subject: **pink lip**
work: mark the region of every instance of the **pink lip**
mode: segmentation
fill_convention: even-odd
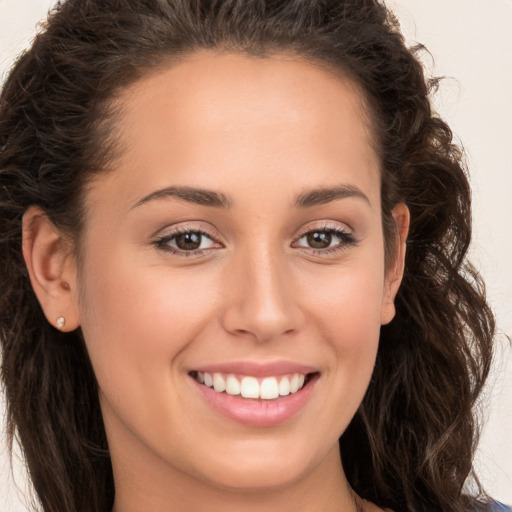
[[[234,362],[208,365],[195,368],[193,370],[210,373],[229,373],[247,375],[257,377],[261,377],[276,376],[294,373],[298,373],[305,374],[318,372],[318,368],[316,368],[289,361],[258,362],[242,361],[236,361]]]
[[[290,419],[306,405],[320,374],[313,375],[305,386],[296,393],[270,400],[243,398],[239,395],[230,395],[224,392],[218,392],[198,382],[194,378],[190,377],[191,382],[206,401],[212,407],[223,416],[244,425],[259,427],[269,427],[277,425]]]

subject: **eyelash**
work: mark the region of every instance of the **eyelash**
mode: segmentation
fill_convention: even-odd
[[[154,245],[161,250],[180,256],[188,257],[199,256],[203,255],[206,249],[199,249],[187,251],[174,248],[168,244],[177,237],[186,234],[197,234],[210,240],[215,243],[213,236],[205,231],[200,229],[194,229],[184,226],[176,229],[171,233],[165,235],[155,240]]]
[[[347,248],[358,244],[358,240],[349,232],[337,226],[323,225],[303,232],[291,246],[305,251],[311,254],[323,256],[346,250]],[[209,239],[214,243],[219,244],[210,233],[203,230],[190,228],[185,226],[177,228],[173,232],[156,239],[153,243],[156,247],[164,251],[179,256],[190,257],[203,255],[209,249],[196,249],[190,251],[174,248],[168,244],[182,234],[196,234]],[[340,243],[334,246],[323,249],[310,248],[294,245],[299,241],[308,235],[314,233],[326,233],[334,236],[340,239]]]
[[[352,233],[338,226],[325,224],[323,225],[309,229],[301,234],[293,245],[300,249],[303,249],[309,253],[319,256],[325,256],[347,250],[347,248],[356,246],[359,243]],[[323,249],[318,249],[309,247],[297,246],[295,244],[308,235],[313,233],[326,233],[334,236],[340,239],[340,243],[334,246]]]

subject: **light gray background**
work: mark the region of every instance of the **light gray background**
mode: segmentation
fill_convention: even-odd
[[[435,60],[425,54],[424,62],[430,73],[450,77],[445,80],[435,101],[436,107],[449,122],[457,137],[463,142],[468,156],[474,194],[474,213],[475,235],[472,250],[473,259],[486,278],[489,297],[497,315],[501,343],[493,374],[485,399],[491,406],[485,416],[487,421],[477,458],[479,473],[489,492],[497,499],[512,505],[512,353],[504,334],[512,335],[512,116],[512,0],[387,0],[387,4],[394,9],[410,42],[418,41],[427,45]],[[0,73],[3,79],[15,56],[28,44],[35,33],[37,21],[42,20],[55,0],[0,0]],[[2,423],[0,427],[0,510],[7,512],[23,512],[34,509],[25,502],[30,486],[26,479],[21,458],[15,457],[12,474],[5,446]],[[0,398],[0,417],[3,410]]]

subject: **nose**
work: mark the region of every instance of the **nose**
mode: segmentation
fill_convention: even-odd
[[[299,330],[304,323],[304,314],[299,304],[297,291],[295,287],[289,266],[286,262],[286,257],[267,250],[254,252],[250,255],[240,255],[230,265],[228,272],[226,301],[222,317],[223,328],[232,334],[249,337],[260,343],[268,342],[285,335],[289,335]]]

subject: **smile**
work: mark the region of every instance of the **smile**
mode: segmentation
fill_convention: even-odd
[[[258,427],[272,427],[291,420],[307,405],[321,373],[310,368],[287,364],[267,365],[263,367],[247,364],[230,365],[223,368],[218,367],[191,371],[189,373],[190,381],[209,407],[225,418],[247,426]]]
[[[226,393],[233,396],[240,395],[244,398],[270,400],[296,393],[304,386],[307,381],[309,374],[296,373],[279,376],[268,376],[264,378],[258,378],[254,376],[227,374],[216,372],[212,373],[196,371],[191,373],[192,377],[198,382],[212,389],[218,393]]]

